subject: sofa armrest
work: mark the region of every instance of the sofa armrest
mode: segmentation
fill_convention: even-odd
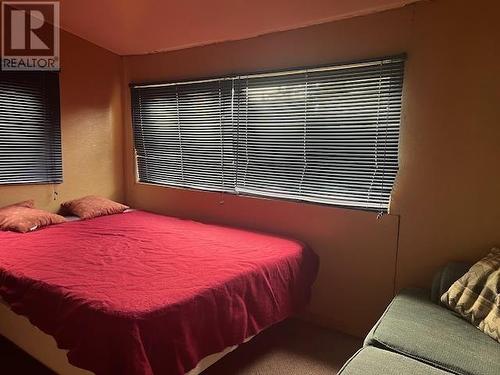
[[[431,300],[439,305],[441,296],[448,290],[453,283],[464,275],[468,271],[471,266],[470,264],[463,262],[450,262],[445,266],[438,271],[434,277],[431,290]]]

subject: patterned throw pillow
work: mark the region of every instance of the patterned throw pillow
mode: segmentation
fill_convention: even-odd
[[[482,331],[494,339],[500,342],[500,249],[494,247],[489,254],[471,267],[469,271],[452,285],[449,289],[441,298],[441,302],[477,327]]]
[[[79,217],[82,219],[89,219],[101,216],[121,213],[130,207],[127,206],[102,197],[96,196],[87,196],[82,198],[62,203],[63,208],[70,213]]]

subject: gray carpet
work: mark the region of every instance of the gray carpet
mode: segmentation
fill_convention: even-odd
[[[202,375],[304,375],[308,374],[315,375],[332,375],[336,374],[345,361],[361,347],[362,341],[353,337],[323,329],[298,320],[288,320],[261,333],[248,343],[244,344],[205,371]]]

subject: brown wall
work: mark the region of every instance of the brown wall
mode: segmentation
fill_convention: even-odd
[[[498,6],[496,1],[437,0],[415,4],[402,9],[239,41],[166,53],[125,58],[125,84],[131,81],[168,81],[301,66],[310,66],[376,57],[406,52],[408,56],[405,78],[400,146],[400,170],[392,199],[391,214],[378,220],[373,213],[308,204],[216,194],[140,184],[135,181],[133,150],[131,141],[128,88],[125,93],[126,157],[126,200],[133,206],[174,215],[253,228],[290,235],[308,242],[321,257],[321,271],[314,290],[311,312],[316,318],[339,329],[360,335],[366,332],[389,300],[394,290],[411,285],[427,286],[434,271],[449,260],[474,260],[481,256],[494,244],[500,244],[500,110],[500,75],[498,71],[500,37],[497,25]]]
[[[61,113],[64,183],[55,187],[59,194],[54,202],[52,185],[0,186],[0,206],[23,199],[35,198],[39,207],[57,211],[60,201],[92,193],[126,201],[133,206],[178,216],[263,230],[292,236],[309,243],[321,257],[321,270],[314,289],[311,314],[317,320],[341,330],[359,335],[365,333],[397,289],[412,285],[427,286],[435,269],[450,260],[474,260],[483,255],[491,245],[500,244],[500,74],[498,70],[500,37],[497,16],[500,7],[495,0],[432,0],[397,10],[244,40],[160,54],[122,58],[67,33],[62,32]],[[400,172],[393,192],[391,214],[378,219],[374,213],[316,205],[161,187],[136,183],[135,178],[128,91],[129,81],[170,81],[257,71],[319,65],[403,53],[408,54],[405,78],[400,146]],[[125,165],[123,161],[123,132],[125,136]]]
[[[0,207],[23,199],[34,198],[37,207],[57,211],[62,201],[88,194],[97,194],[120,200],[124,200],[123,155],[123,125],[121,94],[121,77],[122,63],[120,57],[68,33],[61,31],[61,68],[60,79],[61,101],[61,120],[63,163],[63,183],[59,185],[0,185]],[[54,201],[54,187],[59,194]]]

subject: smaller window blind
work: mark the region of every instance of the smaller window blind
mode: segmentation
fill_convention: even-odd
[[[232,80],[218,80],[191,84],[177,84],[137,88],[132,90],[132,115],[134,126],[134,136],[139,178],[143,182],[154,183],[210,190],[234,191],[235,172],[233,160],[233,131]]]
[[[0,184],[41,183],[62,183],[62,167],[60,121],[59,84],[58,72],[0,72]]]

